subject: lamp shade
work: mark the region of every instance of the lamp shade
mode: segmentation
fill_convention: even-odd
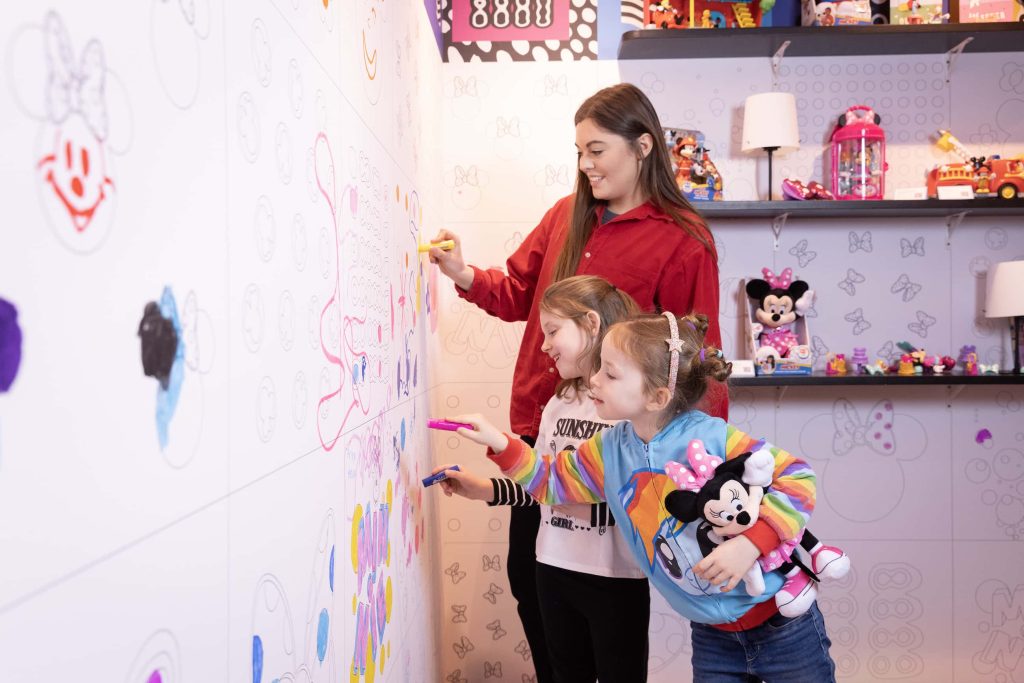
[[[1024,260],[997,263],[988,271],[985,316],[989,318],[1004,317],[1024,316]]]
[[[749,96],[745,99],[741,149],[745,152],[760,150],[771,147],[783,152],[799,149],[799,137],[795,96],[791,93],[769,92]]]

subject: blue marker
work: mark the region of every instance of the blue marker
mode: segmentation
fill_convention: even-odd
[[[447,478],[447,471],[452,470],[457,471],[461,471],[459,465],[452,465],[454,466],[423,479],[422,483],[424,487],[428,487]]]

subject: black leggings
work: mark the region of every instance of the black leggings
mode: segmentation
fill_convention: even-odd
[[[511,592],[517,601],[517,609],[531,653],[538,683],[555,683],[545,638],[538,598],[536,575],[536,542],[540,521],[540,506],[511,507],[509,531],[509,547],[506,565]],[[521,436],[522,440],[532,447],[535,445],[535,437]]]
[[[551,661],[557,683],[593,683],[595,679],[602,683],[644,683],[647,679],[650,608],[649,586],[647,579],[611,578],[567,570],[537,562],[537,587]]]

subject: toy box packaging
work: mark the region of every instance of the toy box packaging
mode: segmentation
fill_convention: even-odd
[[[889,7],[890,13],[890,23],[896,25],[911,25],[948,23],[949,17],[949,0],[891,0]]]
[[[663,128],[665,142],[668,148],[676,180],[683,195],[690,201],[719,201],[723,199],[722,178],[710,156],[703,133],[697,130],[674,128]]]
[[[950,0],[958,3],[959,14],[958,21],[962,23],[1018,22],[1024,21],[1024,4],[1017,0]]]
[[[872,24],[872,12],[869,0],[803,0],[802,23],[806,26],[821,26],[868,25]]]
[[[793,278],[791,269],[787,268],[777,275],[767,268],[763,268],[764,279],[752,279],[741,282],[748,301],[744,327],[748,354],[754,362],[756,375],[811,375],[813,368],[814,359],[811,347],[807,319],[803,314],[813,303],[814,293],[804,281]]]

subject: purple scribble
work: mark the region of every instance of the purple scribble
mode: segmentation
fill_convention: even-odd
[[[22,333],[17,321],[17,309],[7,300],[0,298],[0,393],[7,392],[12,385],[17,374],[21,359]]]
[[[975,439],[976,443],[980,445],[993,438],[992,434],[989,429],[983,428],[977,432]]]
[[[157,670],[152,672],[152,673],[146,683],[162,683],[163,680],[159,670]]]

